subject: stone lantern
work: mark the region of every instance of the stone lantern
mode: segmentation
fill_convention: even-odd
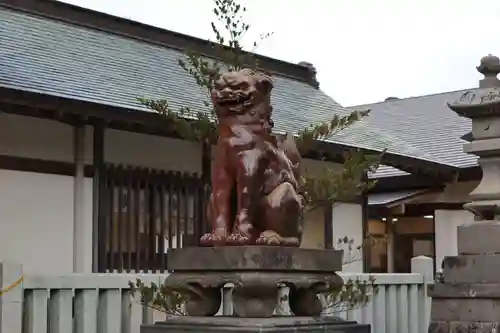
[[[461,116],[471,118],[473,141],[464,145],[464,151],[478,156],[478,163],[483,173],[482,180],[475,190],[470,193],[470,202],[463,206],[475,215],[475,221],[458,227],[457,256],[446,257],[443,262],[443,283],[437,283],[429,288],[429,295],[432,299],[431,321],[428,333],[489,332],[498,332],[500,328],[500,82],[497,77],[500,72],[500,60],[497,56],[488,55],[482,59],[477,69],[484,77],[479,84],[479,88],[464,92],[459,99],[448,104],[451,109]]]

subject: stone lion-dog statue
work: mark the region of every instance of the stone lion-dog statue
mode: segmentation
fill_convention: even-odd
[[[200,245],[205,246],[270,245],[299,247],[302,231],[303,197],[300,192],[301,168],[301,158],[295,143],[295,139],[290,133],[280,138],[272,134],[273,123],[272,119],[271,92],[274,83],[269,75],[248,69],[238,71],[228,72],[215,81],[211,96],[218,120],[219,136],[215,149],[215,157],[211,178],[212,190],[207,209],[208,220],[212,228],[211,232],[201,236]]]

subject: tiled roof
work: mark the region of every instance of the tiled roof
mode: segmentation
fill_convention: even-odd
[[[4,87],[93,102],[135,110],[147,110],[136,101],[136,97],[155,98],[168,98],[172,107],[188,106],[194,109],[204,108],[205,94],[184,71],[178,64],[178,59],[184,56],[179,50],[139,40],[2,7],[0,3],[0,87]],[[323,92],[304,82],[278,75],[274,77],[273,101],[276,130],[296,132],[309,124],[330,119],[335,114],[346,115],[351,111],[344,108]],[[367,126],[360,124],[336,136],[332,142],[379,151],[387,148],[390,153],[437,163],[435,156],[427,152],[427,147],[407,143],[401,138],[383,130],[386,126]]]
[[[401,176],[410,175],[410,173],[406,172],[390,166],[384,165],[380,165],[376,172],[370,174],[367,176],[371,179],[386,178],[384,177]]]
[[[177,63],[184,56],[180,51],[120,36],[9,10],[0,8],[0,86],[13,87],[43,93],[90,101],[131,109],[147,110],[136,101],[136,97],[157,98],[167,98],[174,109],[185,106],[195,109],[204,108],[203,101],[207,100],[206,92],[199,88],[194,81]],[[330,118],[334,114],[348,114],[347,110],[342,107],[327,95],[304,82],[276,76],[273,97],[277,129],[296,131],[313,122]]]
[[[460,138],[471,131],[471,120],[458,116],[455,112],[448,108],[447,102],[455,102],[464,91],[455,91],[446,93],[401,99],[391,100],[386,102],[350,107],[350,109],[370,108],[371,112],[369,117],[357,126],[375,128],[422,151],[431,156],[433,160],[460,168],[476,166],[477,157],[463,152],[463,144],[467,142]],[[384,177],[406,174],[394,168],[383,166],[376,172],[375,177]]]

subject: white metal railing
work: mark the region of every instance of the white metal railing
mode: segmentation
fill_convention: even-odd
[[[139,277],[146,283],[153,282],[162,283],[169,274],[69,274],[62,276],[27,275],[19,285],[0,296],[0,332],[13,333],[139,333],[141,323],[151,323],[157,320],[162,320],[164,316],[135,302],[128,283]],[[367,279],[372,276],[378,286],[378,294],[365,306],[351,311],[331,313],[327,309],[325,315],[334,315],[372,325],[372,333],[426,333],[430,315],[430,301],[426,295],[426,284],[432,280],[433,264],[432,259],[424,257],[412,258],[412,274],[340,274],[345,279]],[[22,276],[22,266],[4,263],[0,263],[0,286],[3,290]],[[230,297],[230,289],[225,289],[220,314],[229,314],[232,309]],[[287,309],[280,309],[280,314],[286,314]]]

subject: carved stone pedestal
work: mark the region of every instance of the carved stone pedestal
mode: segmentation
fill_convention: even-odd
[[[190,299],[185,308],[190,316],[214,316],[219,310],[221,303],[221,288],[227,284],[234,284],[232,296],[234,316],[241,317],[271,317],[277,305],[278,299],[278,284],[284,284],[290,288],[289,305],[293,313],[298,316],[316,316],[321,314],[322,308],[316,295],[330,287],[343,285],[343,281],[335,272],[341,269],[342,252],[333,250],[314,250],[286,247],[260,246],[235,247],[196,247],[170,250],[167,256],[168,270],[174,272],[166,279],[166,284],[174,290],[187,291]]]
[[[315,250],[286,247],[260,246],[240,246],[236,247],[198,247],[168,250],[168,270],[173,271],[164,284],[173,289],[187,293],[189,299],[186,305],[187,317],[173,317],[164,322],[142,327],[141,333],[178,332],[208,332],[212,331],[239,332],[330,332],[329,327],[333,327],[331,332],[370,332],[369,326],[342,321],[338,319],[321,319],[322,306],[318,298],[317,294],[335,286],[342,287],[343,281],[335,272],[341,270],[342,262],[342,252],[333,250]],[[278,302],[278,287],[282,283],[290,288],[288,302],[291,310],[295,316],[272,317]],[[232,296],[233,314],[229,317],[214,317],[221,307],[221,288],[228,283],[235,285]]]

